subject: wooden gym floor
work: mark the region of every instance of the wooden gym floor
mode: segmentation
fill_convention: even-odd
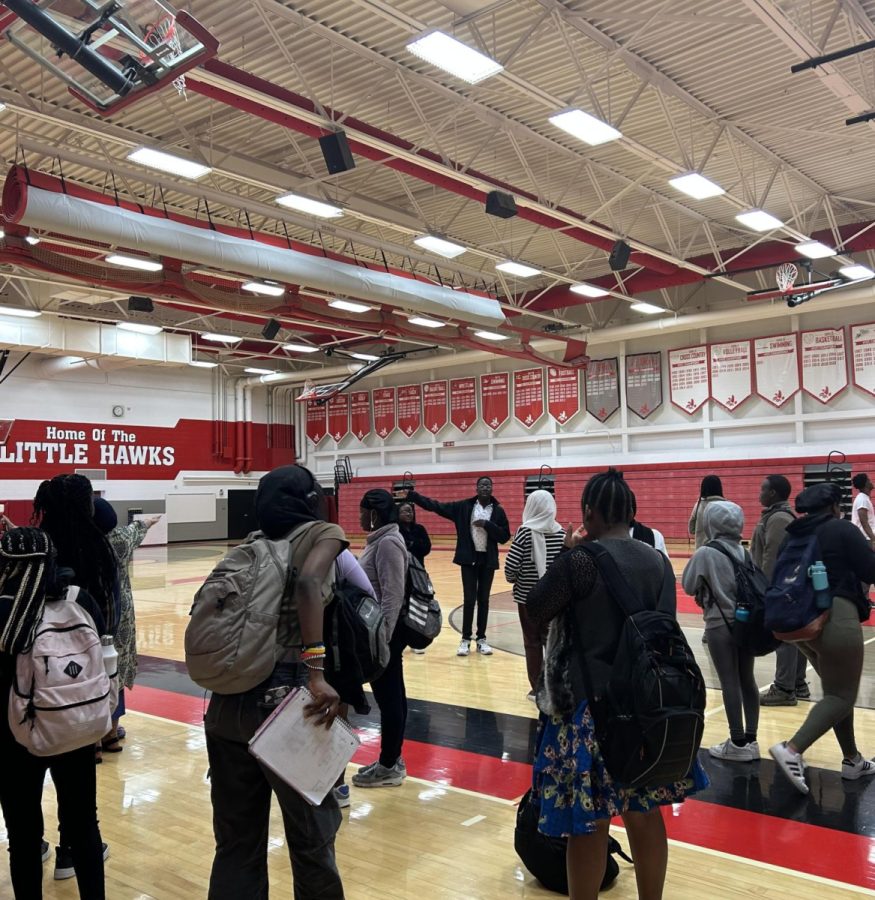
[[[411,717],[404,752],[410,776],[401,788],[355,789],[338,837],[337,856],[350,900],[386,898],[550,898],[520,865],[513,849],[514,802],[525,790],[530,779],[529,750],[536,712],[529,700],[516,613],[501,574],[496,577],[489,633],[497,651],[491,658],[454,656],[459,636],[452,626],[461,595],[458,573],[446,549],[438,549],[427,561],[445,612],[444,632],[424,656],[404,656]],[[202,720],[204,697],[184,674],[182,640],[192,594],[224,549],[222,544],[196,544],[138,550],[133,569],[142,675],[128,699],[125,752],[106,756],[98,770],[100,827],[112,850],[106,869],[109,900],[187,900],[205,896],[213,848]],[[839,777],[840,753],[831,734],[807,753],[812,793],[804,799],[778,776],[770,759],[746,766],[704,759],[713,786],[694,800],[664,811],[671,841],[666,900],[713,898],[841,898],[875,893],[875,781],[843,783]],[[856,721],[862,752],[875,755],[875,649],[870,642]],[[804,701],[794,708],[763,709],[759,735],[761,749],[791,735],[809,707]],[[291,896],[290,874],[280,817],[274,810],[269,855],[273,896]],[[701,641],[701,619],[683,598],[679,604],[682,622],[705,667],[709,687],[717,684]],[[710,689],[705,746],[724,740],[727,732],[719,691]],[[350,772],[378,755],[377,717],[354,719],[364,743]],[[51,859],[45,866],[44,897],[76,898],[75,881],[53,882]],[[637,897],[632,868],[621,861],[621,876],[609,895],[617,900]],[[45,791],[46,839],[55,844],[57,822],[51,780]],[[0,897],[11,897],[6,861],[0,863]],[[758,662],[759,684],[771,681],[771,659]],[[875,629],[866,629],[866,639],[875,643]]]

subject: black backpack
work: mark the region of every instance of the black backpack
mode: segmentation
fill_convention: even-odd
[[[732,635],[734,643],[742,650],[755,656],[764,656],[774,651],[781,644],[765,626],[766,608],[765,599],[769,584],[767,576],[753,561],[749,553],[745,550],[744,562],[740,562],[720,541],[710,541],[705,546],[717,550],[729,560],[732,566],[736,585],[736,608],[745,606],[749,611],[748,621],[740,621],[737,617],[731,626],[721,608],[717,607]]]
[[[578,627],[573,629],[584,682],[595,724],[596,738],[609,772],[620,785],[631,788],[669,785],[687,777],[695,761],[704,729],[705,685],[700,669],[674,614],[675,578],[669,561],[664,559],[664,579],[656,609],[648,609],[619,569],[610,553],[595,541],[578,546],[593,557],[609,592],[626,617],[617,646],[611,671],[603,696],[594,696]]]
[[[569,892],[566,865],[566,855],[567,839],[551,837],[540,833],[538,827],[540,811],[538,803],[533,801],[531,788],[522,798],[518,807],[514,836],[514,849],[527,870],[547,889],[567,896]],[[621,845],[614,838],[609,836],[606,866],[600,890],[605,890],[611,886],[619,875],[620,867],[612,854],[617,854],[629,863],[633,862],[623,851]]]
[[[396,630],[401,630],[407,645],[414,649],[426,649],[442,630],[442,613],[430,577],[421,561],[409,553],[404,604],[400,612]]]
[[[372,596],[348,580],[339,578],[335,581],[333,598],[324,612],[323,636],[326,647],[325,680],[337,691],[342,702],[351,704],[357,713],[366,714],[370,708],[366,700],[362,686],[375,680],[385,669],[389,661],[389,645],[385,633],[383,612],[380,603]]]

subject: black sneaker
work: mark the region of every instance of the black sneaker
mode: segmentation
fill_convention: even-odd
[[[796,687],[795,692],[797,699],[810,700],[811,696],[810,688],[807,682],[804,682]]]
[[[49,842],[43,840],[41,843],[41,860],[44,864],[51,856],[51,848]]]
[[[75,870],[70,849],[57,846],[55,852],[56,859],[54,873],[54,880],[64,880],[69,879],[75,876]],[[109,850],[108,843],[102,843],[104,861],[109,858]]]

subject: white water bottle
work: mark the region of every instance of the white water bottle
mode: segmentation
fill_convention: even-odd
[[[115,647],[112,635],[104,635],[100,637],[103,659],[106,673],[110,681],[110,710],[114,712],[118,704],[118,695],[119,691],[118,676],[118,654]]]

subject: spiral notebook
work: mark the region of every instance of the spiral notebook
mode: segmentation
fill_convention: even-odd
[[[334,785],[361,742],[347,722],[340,717],[336,718],[329,729],[304,717],[304,706],[314,698],[303,686],[290,692],[257,731],[249,743],[249,752],[313,805],[319,805]]]

